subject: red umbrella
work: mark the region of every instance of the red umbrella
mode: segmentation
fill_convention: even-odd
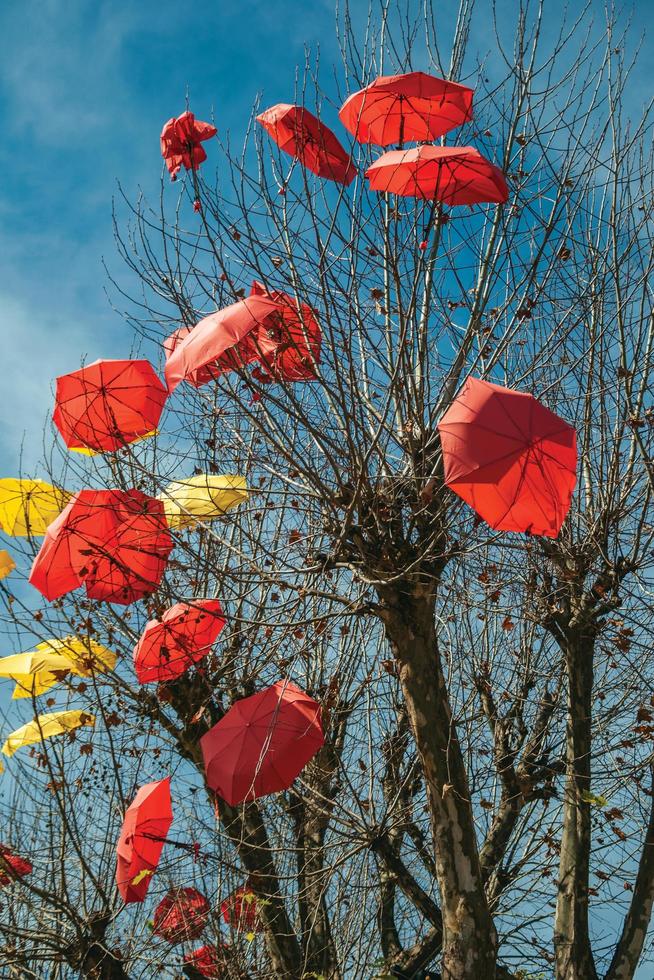
[[[134,650],[134,663],[137,676],[140,683],[169,681],[181,676],[190,666],[204,658],[226,623],[219,600],[206,599],[176,604],[167,610],[159,620],[154,620],[148,623]]]
[[[157,867],[164,844],[173,819],[169,777],[149,783],[140,788],[125,814],[116,850],[117,860],[116,883],[120,894],[126,903],[142,902],[146,896],[152,875]]]
[[[267,297],[277,304],[278,315],[273,325],[269,327],[271,345],[267,354],[262,352],[259,359],[270,376],[255,371],[255,375],[260,380],[266,382],[274,379],[290,381],[309,380],[316,377],[315,364],[319,363],[321,346],[321,330],[314,311],[306,304],[297,302],[295,298],[281,291],[268,291],[259,281],[254,281],[251,288],[251,296]]]
[[[223,971],[228,967],[228,957],[229,947],[222,943],[220,948],[214,945],[207,944],[185,955],[183,960],[184,964],[192,967],[202,976],[212,980],[217,980],[224,975]]]
[[[425,145],[405,150],[389,151],[381,156],[366,172],[372,190],[437,201],[450,205],[489,203],[504,203],[508,197],[508,189],[502,171],[471,147],[448,147]]]
[[[515,391],[475,378],[469,378],[438,425],[442,445],[446,484],[465,501],[495,530],[526,532],[551,537],[557,535],[568,512],[576,479],[576,436],[574,428],[538,402],[532,395]]]
[[[383,146],[411,141],[431,141],[472,118],[472,102],[474,91],[468,87],[420,72],[379,77],[366,87],[350,96],[340,110],[339,116],[344,126],[362,143],[372,143]]]
[[[56,401],[53,419],[68,448],[87,448],[97,452],[113,451],[153,432],[157,427],[168,393],[148,360],[99,360],[77,371],[57,378]]]
[[[256,896],[248,886],[240,886],[226,899],[221,904],[221,911],[224,921],[233,928],[245,933],[254,933],[263,931],[263,924],[258,914]]]
[[[210,909],[209,901],[196,889],[189,887],[171,889],[158,905],[153,915],[153,933],[173,944],[180,943],[198,938],[206,926]]]
[[[200,143],[216,135],[218,130],[212,125],[202,121],[196,120],[192,112],[186,111],[180,117],[172,118],[166,122],[162,130],[160,139],[162,156],[174,181],[182,165],[188,170],[197,170],[200,164],[207,159],[206,153]]]
[[[356,168],[333,132],[305,107],[281,103],[269,108],[255,118],[260,123],[281,149],[299,160],[302,165],[320,177],[332,180],[348,186],[356,175]]]
[[[0,844],[0,887],[4,887],[18,878],[21,878],[31,873],[33,869],[31,862],[13,853],[8,847]]]
[[[48,526],[41,548],[34,561],[29,580],[48,600],[53,600],[84,584],[89,598],[126,604],[153,592],[160,582],[173,544],[161,501],[133,490],[83,490],[76,494],[54,522]]]
[[[282,680],[261,692],[236,702],[218,723],[200,739],[208,786],[232,806],[287,789],[324,743],[319,704],[287,680]]]
[[[257,295],[246,298],[204,318],[192,329],[187,332],[178,331],[166,340],[167,359],[165,374],[170,393],[184,380],[198,387],[227,370],[240,367],[256,359],[262,351],[271,351],[271,342],[264,328],[277,311],[277,303],[267,296]]]

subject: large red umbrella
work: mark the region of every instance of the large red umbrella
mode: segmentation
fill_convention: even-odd
[[[475,378],[469,378],[438,424],[442,446],[446,484],[465,501],[495,530],[524,532],[551,537],[557,535],[568,512],[576,479],[576,435],[573,427],[541,404],[530,394],[518,392]]]
[[[208,786],[232,806],[287,789],[323,744],[324,739],[320,718],[320,705],[292,683],[284,679],[261,692],[236,702],[219,722],[200,739]]]
[[[31,862],[12,852],[10,848],[0,844],[0,888],[7,885],[18,878],[21,878],[31,873],[33,869]]]
[[[259,380],[266,381],[273,379],[291,381],[308,380],[316,377],[315,365],[320,361],[321,339],[321,329],[314,312],[307,304],[297,302],[295,298],[279,290],[268,291],[260,282],[254,281],[251,288],[251,296],[267,297],[277,304],[277,316],[267,329],[271,343],[267,353],[263,351],[258,358],[270,376],[258,374]]]
[[[148,623],[134,650],[134,663],[137,676],[140,683],[169,681],[181,676],[190,666],[205,657],[226,623],[219,600],[203,599],[187,603],[179,603],[166,610],[160,620],[154,620]]]
[[[187,111],[177,118],[173,117],[164,124],[160,138],[161,152],[173,181],[183,165],[187,170],[196,170],[207,158],[206,152],[200,143],[216,135],[217,131],[214,125],[195,119],[193,112]]]
[[[206,317],[185,335],[168,337],[167,347],[170,351],[164,371],[170,393],[184,380],[198,387],[229,369],[242,366],[256,359],[261,351],[271,350],[271,344],[264,327],[277,312],[277,303],[267,296],[255,295],[237,302]]]
[[[170,790],[170,780],[168,776],[162,780],[149,783],[139,789],[133,801],[126,810],[116,850],[117,858],[116,883],[120,894],[126,903],[142,902],[146,896],[152,875],[157,867],[164,844],[173,819]]]
[[[373,190],[429,200],[436,200],[449,205],[488,203],[504,203],[508,197],[508,188],[502,171],[471,147],[448,147],[424,145],[405,150],[390,151],[383,154],[365,173]]]
[[[383,146],[405,142],[433,140],[472,118],[472,102],[474,91],[465,86],[420,72],[378,77],[369,85],[348,98],[339,112],[340,122],[362,143],[372,143]]]
[[[281,149],[297,159],[308,169],[320,177],[332,180],[348,186],[356,175],[356,169],[349,156],[333,132],[305,107],[281,103],[266,110],[256,117],[256,121],[265,129]]]
[[[258,913],[256,896],[249,886],[245,885],[239,887],[226,899],[221,902],[221,911],[224,921],[233,928],[245,933],[259,932],[263,931],[263,924]]]
[[[210,908],[209,903],[205,896],[192,887],[172,888],[161,901],[154,912],[153,919],[153,933],[173,944],[190,941],[199,937],[207,924]]]
[[[153,432],[157,427],[167,396],[166,389],[147,360],[99,360],[77,371],[57,378],[56,387],[56,402],[53,419],[68,448],[85,448],[98,452],[113,451]]]
[[[161,500],[133,490],[84,490],[77,493],[55,521],[48,527],[40,550],[33,563],[29,580],[48,600],[53,600],[84,584],[89,598],[126,604],[153,592],[160,582],[173,544]]]

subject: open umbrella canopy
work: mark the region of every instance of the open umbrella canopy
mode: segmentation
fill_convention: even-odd
[[[0,580],[4,579],[14,571],[16,567],[16,564],[9,552],[5,550],[0,550]]]
[[[170,777],[149,783],[139,789],[133,801],[126,810],[116,850],[117,856],[116,885],[125,903],[143,902],[152,876],[157,867],[165,841],[173,819],[170,789]]]
[[[324,739],[320,719],[320,705],[291,682],[282,680],[263,691],[235,703],[218,723],[200,739],[208,786],[232,806],[287,789],[323,744]]]
[[[35,719],[11,733],[6,740],[2,748],[2,753],[10,757],[20,748],[41,742],[45,739],[76,729],[82,726],[95,726],[95,717],[87,711],[81,710],[70,710],[68,711],[47,713],[38,715]]]
[[[227,970],[229,966],[229,947],[222,943],[220,948],[212,944],[207,944],[185,955],[183,961],[185,965],[191,967],[208,980],[219,980],[224,976],[228,976]]]
[[[0,479],[0,529],[10,536],[39,536],[45,534],[47,528],[63,510],[71,498],[71,494],[66,491],[39,480],[8,478]]]
[[[148,360],[99,360],[81,369],[56,379],[56,401],[53,419],[68,448],[89,450],[99,452],[113,451],[153,433],[157,427],[168,393]]]
[[[356,168],[349,156],[333,132],[313,114],[302,106],[281,103],[271,107],[256,117],[256,121],[263,127],[282,150],[299,160],[303,166],[318,176],[346,185],[350,184],[356,175]]]
[[[248,492],[245,478],[237,475],[222,475],[200,474],[183,480],[171,482],[159,497],[162,502],[169,527],[176,530],[193,526],[199,522],[217,519],[247,500]]]
[[[226,371],[243,367],[271,349],[271,342],[264,328],[278,311],[278,305],[273,299],[263,295],[253,295],[230,305],[204,318],[193,329],[183,328],[168,338],[164,345],[167,356],[165,375],[169,391],[173,391],[183,380],[198,388]]]
[[[48,600],[53,600],[84,584],[89,597],[115,603],[126,604],[150,594],[160,583],[173,544],[161,501],[134,490],[84,490],[75,495],[63,512],[48,528],[43,544],[33,564],[29,580]]]
[[[508,188],[502,171],[471,147],[448,147],[424,145],[404,150],[389,151],[384,154],[369,167],[365,174],[372,190],[428,200],[435,200],[448,205],[469,205],[481,203],[504,203],[508,197]]]
[[[527,393],[517,392],[477,378],[469,378],[438,424],[442,447],[446,484],[465,501],[494,529],[554,537],[558,534],[569,509],[576,480],[576,436],[574,428]]]
[[[263,930],[263,924],[258,914],[257,899],[250,886],[244,885],[238,888],[226,899],[221,904],[221,911],[224,921],[233,928],[245,933],[255,933]]]
[[[268,376],[255,372],[255,376],[264,381],[274,380],[297,381],[314,379],[317,375],[315,364],[319,364],[321,345],[321,329],[314,312],[306,303],[300,303],[293,297],[279,290],[267,290],[263,284],[255,280],[251,288],[251,296],[265,297],[277,304],[277,315],[273,323],[268,326],[268,334],[273,343],[267,352],[262,352],[259,360],[268,373]]]
[[[82,640],[73,636],[62,639],[51,639],[37,644],[34,650],[5,657],[0,659],[0,677],[8,677],[15,681],[16,685],[12,697],[16,699],[37,696],[49,690],[69,673],[84,677],[113,669],[116,662],[116,654],[91,640]]]
[[[4,887],[18,878],[24,877],[32,872],[33,866],[31,862],[15,854],[11,849],[4,845],[0,844],[0,887]]]
[[[179,603],[166,610],[160,620],[149,621],[134,650],[134,665],[139,683],[170,681],[181,676],[188,668],[205,657],[226,623],[219,600],[212,599],[197,599],[190,602]]]
[[[153,918],[153,933],[173,944],[190,941],[199,937],[207,924],[210,908],[209,902],[204,895],[193,887],[172,888],[157,906]]]
[[[474,91],[468,87],[421,72],[378,77],[367,87],[349,96],[339,112],[341,123],[362,143],[371,143],[383,146],[414,141],[432,141],[472,118],[472,103]]]
[[[215,136],[218,132],[213,125],[196,119],[192,112],[186,111],[178,117],[169,119],[164,125],[160,136],[161,152],[172,179],[175,180],[182,166],[189,170],[197,170],[202,162],[208,158],[201,143]]]

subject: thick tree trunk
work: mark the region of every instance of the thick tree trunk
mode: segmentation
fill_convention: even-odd
[[[463,758],[453,723],[435,634],[433,597],[416,586],[407,584],[403,590],[396,585],[379,590],[384,603],[384,621],[388,638],[396,657],[407,710],[416,745],[423,767],[429,802],[443,925],[442,980],[493,980],[496,976],[496,933],[485,895],[480,868],[472,808]]]

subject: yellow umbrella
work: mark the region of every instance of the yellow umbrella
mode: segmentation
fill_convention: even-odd
[[[39,715],[33,720],[10,734],[2,747],[2,753],[10,757],[20,748],[40,742],[44,739],[72,730],[85,725],[90,726],[95,726],[95,717],[87,711],[81,710],[70,710]]]
[[[178,529],[195,525],[199,521],[213,520],[223,515],[246,500],[248,495],[245,477],[234,475],[226,475],[218,476],[203,474],[178,481],[172,482],[159,497],[163,503],[169,526],[174,529]]]
[[[36,645],[36,652],[48,653],[64,657],[69,661],[71,671],[79,676],[88,677],[94,673],[103,672],[114,669],[118,658],[114,652],[94,641],[71,635],[60,639],[51,638]]]
[[[8,576],[16,568],[16,564],[10,554],[5,550],[0,550],[0,580]]]
[[[88,677],[94,672],[104,672],[115,667],[116,659],[115,653],[92,641],[84,641],[73,635],[62,639],[50,639],[36,645],[35,650],[22,653],[0,659],[0,677],[9,677],[17,683],[12,696],[15,699],[37,696],[49,690],[71,672],[79,676]]]
[[[39,480],[5,478],[0,480],[0,528],[9,535],[16,536],[43,535],[49,525],[65,507],[72,496],[67,491],[59,489]]]

